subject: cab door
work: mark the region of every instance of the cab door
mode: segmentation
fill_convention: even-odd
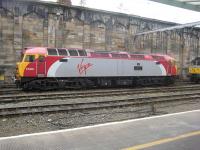
[[[40,55],[38,56],[37,65],[37,76],[40,77],[45,77],[46,73],[46,62],[45,55]]]

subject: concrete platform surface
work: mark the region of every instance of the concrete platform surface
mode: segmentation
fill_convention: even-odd
[[[196,110],[192,111],[173,114],[145,118],[105,124],[80,128],[40,133],[10,137],[0,138],[0,150],[95,150],[119,150],[117,149],[136,150],[142,149],[147,150],[167,150],[171,149],[176,150],[200,150],[200,110]]]

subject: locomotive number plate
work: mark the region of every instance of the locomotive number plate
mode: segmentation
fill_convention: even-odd
[[[142,66],[134,66],[134,70],[141,71],[142,71]]]

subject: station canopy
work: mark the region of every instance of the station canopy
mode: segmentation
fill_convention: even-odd
[[[189,9],[195,11],[199,11],[200,13],[200,0],[150,0],[152,1],[165,4],[170,5],[177,7],[180,7],[185,9]]]

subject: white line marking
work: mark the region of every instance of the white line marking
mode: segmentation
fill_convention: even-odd
[[[53,131],[45,132],[36,133],[28,134],[19,135],[15,136],[5,137],[0,138],[0,141],[3,140],[18,138],[33,136],[45,135],[50,134],[54,134],[56,133],[67,132],[81,130],[88,129],[92,128],[103,127],[111,125],[121,124],[135,122],[140,121],[153,119],[167,117],[173,116],[186,114],[189,113],[200,112],[200,108],[199,110],[195,110],[183,112],[169,114],[157,116],[148,117],[136,119],[129,120],[117,122],[113,122],[109,123],[101,124],[90,126],[82,127],[78,128],[66,129]]]

